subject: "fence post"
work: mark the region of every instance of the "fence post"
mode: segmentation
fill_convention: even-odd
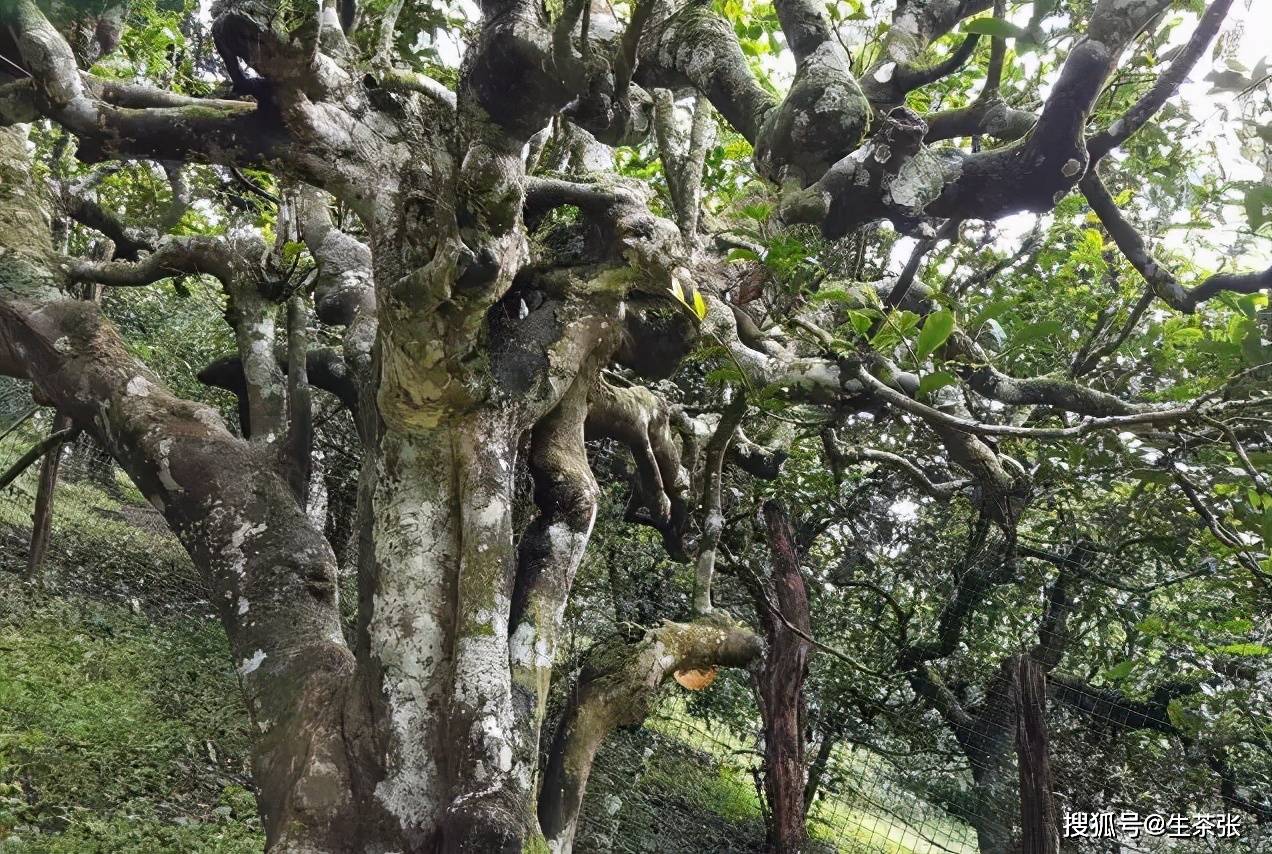
[[[1017,656],[1014,682],[1017,726],[1016,745],[1019,766],[1022,831],[1021,854],[1058,854],[1059,836],[1049,763],[1046,715],[1046,679],[1043,668],[1028,654]]]
[[[33,514],[33,521],[28,563],[28,577],[35,578],[40,572],[50,541],[54,492],[57,484],[62,449],[64,444],[64,440],[53,443],[47,450],[42,459]],[[69,416],[59,413],[55,417],[51,431],[51,436],[70,429],[72,423]]]

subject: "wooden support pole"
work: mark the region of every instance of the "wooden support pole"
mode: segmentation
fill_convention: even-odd
[[[1015,677],[1015,691],[1017,730],[1016,745],[1019,765],[1022,830],[1021,854],[1056,854],[1059,850],[1059,834],[1049,765],[1046,714],[1046,676],[1041,666],[1030,655],[1022,655],[1017,658]]]
[[[79,431],[71,425],[70,417],[59,413],[55,419],[51,435],[42,443],[47,445],[41,467],[33,516],[33,523],[28,562],[28,577],[36,577],[40,571],[50,542],[54,492],[56,487],[60,465],[61,450],[64,443]]]

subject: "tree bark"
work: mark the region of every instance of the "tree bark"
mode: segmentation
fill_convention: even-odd
[[[1045,671],[1030,655],[1020,655],[1015,661],[1016,746],[1019,768],[1022,839],[1021,848],[1023,854],[1056,854],[1059,849],[1059,830],[1053,796],[1048,751],[1048,739],[1046,719],[1047,692]]]
[[[800,566],[794,530],[783,506],[771,500],[763,506],[772,570],[767,583],[757,580],[751,583],[766,642],[764,661],[754,676],[764,734],[764,785],[770,813],[769,848],[779,854],[797,854],[807,842],[805,788],[804,727],[805,708],[803,686],[807,673],[811,631],[808,597]]]

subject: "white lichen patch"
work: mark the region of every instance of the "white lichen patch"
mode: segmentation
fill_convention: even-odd
[[[154,386],[152,382],[139,375],[131,378],[126,385],[125,391],[128,396],[143,397],[147,397]]]
[[[922,149],[902,165],[889,187],[888,192],[894,204],[919,212],[928,204],[939,196],[945,185],[945,176],[940,160],[925,149]]]
[[[237,671],[242,677],[257,671],[267,656],[265,652],[258,648],[251,656],[242,660],[237,667]]]
[[[227,570],[242,578],[246,575],[247,555],[244,547],[249,538],[264,532],[268,527],[263,523],[254,525],[249,521],[243,520],[235,530],[231,532],[229,540],[220,550],[221,557],[227,561]]]
[[[170,461],[171,447],[173,443],[171,439],[165,438],[158,443],[158,477],[163,487],[171,492],[180,492],[184,490],[171,473]]]
[[[553,661],[552,647],[547,638],[538,636],[534,624],[530,622],[522,622],[510,639],[510,660],[513,667],[529,670],[546,670],[551,668]]]
[[[210,407],[200,406],[194,410],[194,415],[195,419],[208,428],[214,430],[219,430],[224,428],[224,423],[218,413]]]
[[[477,510],[472,520],[480,529],[498,529],[509,518],[510,510],[510,504],[503,496],[496,494],[491,497],[488,503]],[[508,466],[505,464],[500,467],[507,471]]]
[[[448,593],[454,558],[448,555],[448,545],[457,540],[444,490],[424,474],[438,462],[427,450],[402,436],[390,435],[384,440],[384,452],[376,477],[374,538],[379,575],[368,631],[373,655],[380,661],[384,698],[390,710],[389,725],[391,740],[385,778],[377,784],[375,795],[384,808],[406,826],[425,826],[431,823],[445,796],[445,788],[436,759],[438,717],[430,711],[443,703],[442,688],[449,665],[446,616],[452,611]]]

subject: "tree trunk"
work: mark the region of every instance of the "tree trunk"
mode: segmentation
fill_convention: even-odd
[[[817,752],[809,768],[803,797],[805,813],[811,808],[816,799],[821,787],[821,783],[833,757],[833,751],[839,742],[839,733],[833,729],[823,732]],[[836,710],[832,709],[828,715],[836,714]]]
[[[999,768],[980,772],[974,770],[973,775],[975,803],[975,814],[967,818],[976,832],[978,851],[982,854],[1017,854],[1010,823],[1004,820],[1005,810],[1002,801],[1001,774]]]
[[[969,719],[964,727],[955,727],[955,736],[963,750],[971,769],[974,786],[974,814],[967,818],[976,831],[981,854],[1015,854],[1017,848],[1013,818],[1020,798],[1014,775],[1009,774],[1011,749],[1017,726],[1015,698],[1016,657],[1003,660],[985,687],[985,695],[978,712]]]
[[[771,500],[763,508],[773,569],[768,582],[753,581],[753,592],[766,639],[766,654],[755,680],[764,734],[764,784],[771,817],[768,832],[770,849],[781,854],[800,852],[807,841],[805,798],[804,724],[805,711],[803,686],[807,671],[811,626],[807,593],[801,572],[793,528],[783,507]]]

